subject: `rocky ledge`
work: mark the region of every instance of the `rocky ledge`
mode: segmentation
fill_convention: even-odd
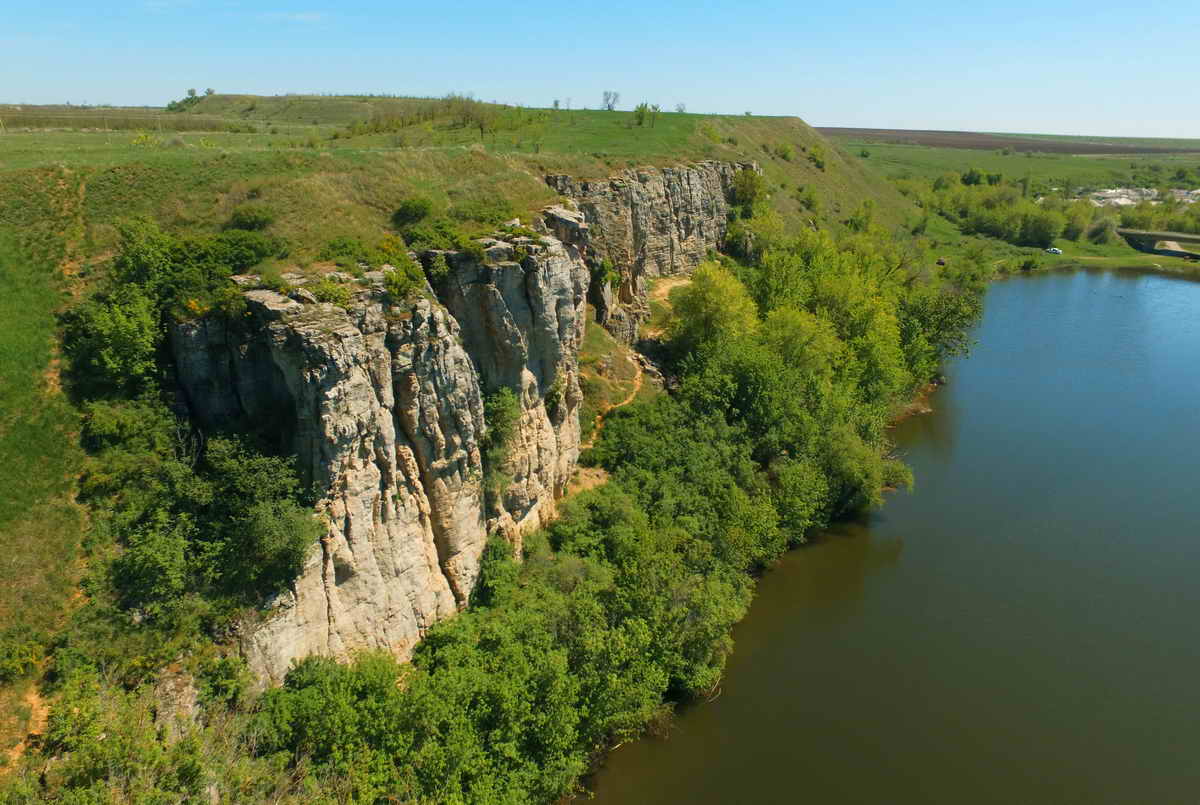
[[[344,658],[358,648],[385,648],[405,658],[430,625],[467,605],[488,534],[501,533],[519,546],[521,535],[554,514],[554,502],[573,472],[579,449],[577,349],[582,339],[588,273],[576,248],[549,237],[521,244],[490,240],[485,263],[464,254],[447,254],[450,270],[437,290],[399,303],[388,300],[380,274],[369,275],[345,307],[318,302],[303,288],[286,295],[267,290],[246,291],[247,313],[237,322],[215,317],[177,324],[171,334],[181,395],[193,416],[206,427],[242,427],[268,433],[296,456],[302,477],[319,491],[327,529],[290,591],[270,604],[261,621],[243,630],[242,649],[252,669],[265,681],[280,682],[293,661],[313,653]],[[483,396],[503,386],[513,390],[522,404],[519,425],[501,472],[512,481],[490,505],[482,490]]]

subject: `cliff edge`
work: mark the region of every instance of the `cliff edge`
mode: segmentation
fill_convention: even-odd
[[[266,435],[296,457],[301,476],[315,491],[328,528],[292,586],[242,628],[241,646],[251,668],[264,681],[279,683],[295,660],[314,654],[345,658],[360,648],[384,648],[405,659],[430,626],[468,605],[488,537],[499,533],[519,552],[522,536],[549,520],[575,469],[580,447],[578,358],[589,295],[601,322],[629,343],[646,314],[645,279],[688,271],[722,243],[729,206],[727,199],[739,164],[703,163],[676,168],[630,171],[596,183],[556,176],[546,180],[570,201],[544,211],[537,237],[506,235],[482,240],[483,256],[441,251],[447,267],[417,299],[389,299],[382,272],[367,272],[343,306],[317,302],[299,278],[289,294],[262,289],[245,291],[246,313],[235,321],[216,316],[176,324],[170,335],[181,399],[202,427],[251,429]],[[495,473],[506,481],[499,488],[485,489],[485,398],[503,387],[513,391],[520,408],[514,434]]]

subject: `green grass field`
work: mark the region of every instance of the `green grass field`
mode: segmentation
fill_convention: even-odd
[[[74,435],[78,416],[59,389],[54,354],[55,311],[61,302],[60,284],[52,267],[34,256],[9,233],[0,233],[0,380],[0,506],[0,550],[4,582],[0,587],[0,625],[18,635],[52,631],[61,622],[79,573],[76,558],[83,531],[84,515],[72,500],[72,491],[83,460]],[[28,683],[0,689],[0,751],[8,749],[25,733],[30,711],[24,701]]]
[[[379,131],[352,130],[349,125],[432,101],[417,99],[341,98],[282,96],[275,98],[215,95],[197,101],[186,113],[158,114],[175,122],[223,120],[253,123],[254,133],[89,129],[103,110],[77,109],[79,126],[29,130],[9,128],[0,137],[0,176],[17,178],[10,187],[0,186],[0,205],[13,200],[12,187],[27,187],[23,177],[59,165],[81,177],[84,206],[83,236],[89,256],[107,253],[113,246],[113,221],[122,216],[144,215],[180,232],[210,232],[222,225],[233,207],[253,196],[277,209],[278,233],[291,241],[297,260],[305,261],[332,236],[376,237],[387,230],[389,214],[404,197],[422,194],[444,209],[460,199],[488,193],[506,196],[526,216],[555,198],[541,179],[548,172],[600,178],[622,169],[706,159],[759,162],[769,180],[777,209],[796,222],[813,218],[835,229],[868,198],[875,202],[877,221],[898,227],[913,217],[913,207],[889,185],[879,183],[857,159],[844,155],[799,119],[662,113],[639,127],[630,111],[504,109],[497,113],[504,123],[482,134],[445,116]],[[804,191],[820,199],[819,213],[808,212],[798,200]],[[73,107],[54,107],[54,115],[68,115]]]
[[[1010,179],[1031,178],[1069,184],[1073,187],[1098,188],[1133,185],[1136,176],[1146,174],[1155,165],[1160,165],[1163,180],[1180,168],[1195,172],[1200,169],[1200,154],[1156,154],[1109,156],[1027,153],[1005,154],[995,151],[888,144],[848,140],[840,143],[849,154],[860,155],[864,150],[870,154],[864,161],[881,174],[890,178],[910,176],[934,178],[948,171],[962,172],[974,167],[988,173],[999,173]]]

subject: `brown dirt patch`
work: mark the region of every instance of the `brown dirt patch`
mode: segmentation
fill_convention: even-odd
[[[662,278],[657,281],[647,297],[653,301],[665,302],[674,288],[687,284],[691,281],[691,276],[682,274]]]
[[[931,382],[918,389],[912,400],[895,415],[889,424],[889,428],[912,416],[928,414],[933,411],[930,401],[932,395],[942,384]]]
[[[30,710],[30,716],[26,724],[24,737],[7,752],[7,764],[0,772],[0,776],[12,771],[28,749],[31,736],[41,735],[47,725],[49,710],[48,704],[41,695],[36,684],[31,684],[21,702]]]
[[[609,481],[609,473],[601,467],[579,467],[567,487],[562,499],[569,498],[580,493],[601,486]]]
[[[691,282],[691,276],[684,274],[659,278],[647,294],[648,302],[667,305],[669,296],[672,290]],[[648,322],[640,336],[646,339],[660,339],[664,334],[663,327],[651,327]]]

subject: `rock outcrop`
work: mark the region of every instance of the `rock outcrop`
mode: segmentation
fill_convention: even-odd
[[[508,476],[494,520],[489,520],[489,531],[500,531],[519,547],[521,534],[538,527],[554,516],[554,502],[565,490],[579,455],[580,431],[578,408],[583,399],[579,383],[578,354],[585,330],[585,308],[589,274],[577,247],[548,237],[539,242],[518,237],[512,243],[493,241],[487,244],[488,263],[483,265],[461,255],[451,259],[449,276],[438,283],[438,295],[449,312],[464,325],[462,341],[479,372],[481,385],[487,390],[512,388],[523,409],[502,473]]]
[[[646,279],[691,271],[713,250],[721,247],[726,230],[729,201],[736,173],[743,168],[757,170],[757,165],[708,161],[679,167],[630,169],[604,180],[579,180],[563,175],[547,176],[547,183],[577,206],[587,227],[572,241],[583,250],[594,268],[606,261],[620,274],[615,287],[598,272],[590,294],[600,322],[621,341],[633,343],[639,326],[650,315],[645,299]],[[546,221],[561,237],[570,238],[558,222]]]
[[[484,240],[484,257],[444,251],[446,269],[420,297],[397,303],[388,299],[381,272],[372,272],[360,283],[337,271],[326,276],[353,289],[345,307],[319,302],[299,274],[284,275],[296,286],[286,295],[268,290],[245,290],[246,313],[235,322],[215,316],[174,325],[171,336],[181,400],[204,427],[249,427],[272,436],[285,452],[295,453],[302,479],[317,490],[327,530],[289,591],[267,604],[257,621],[243,625],[240,644],[250,666],[264,682],[280,682],[293,662],[312,653],[343,658],[360,648],[385,648],[405,659],[430,626],[466,606],[478,576],[486,539],[500,533],[519,551],[523,534],[551,519],[575,468],[580,445],[578,356],[589,294],[606,326],[630,342],[646,312],[644,279],[690,270],[722,242],[729,194],[738,165],[710,162],[685,167],[631,171],[597,183],[550,176],[548,181],[575,205],[548,208],[535,226],[546,236]],[[485,468],[485,399],[506,387],[521,404],[515,430],[499,467]],[[615,289],[602,274],[605,260],[620,273]],[[237,277],[242,288],[254,287],[254,278]],[[432,271],[434,252],[423,256]]]
[[[497,531],[514,540],[553,513],[554,497],[564,489],[576,462],[579,442],[577,349],[583,335],[587,271],[575,250],[549,238],[519,254],[511,244],[493,243],[491,257],[523,257],[481,265],[467,255],[451,255],[452,270],[443,283],[447,306],[426,298],[393,306],[380,285],[358,289],[346,309],[316,302],[301,289],[290,297],[266,290],[246,291],[247,316],[232,325],[214,317],[176,325],[171,337],[181,392],[193,416],[207,426],[237,424],[269,430],[296,454],[303,478],[324,492],[318,507],[328,527],[290,591],[271,602],[261,622],[246,627],[241,646],[252,669],[267,681],[279,682],[293,661],[313,653],[345,658],[357,648],[386,648],[403,658],[432,624],[467,605],[488,534]],[[489,508],[483,487],[484,396],[502,385],[514,389],[523,407],[517,432],[500,472],[512,480]]]

